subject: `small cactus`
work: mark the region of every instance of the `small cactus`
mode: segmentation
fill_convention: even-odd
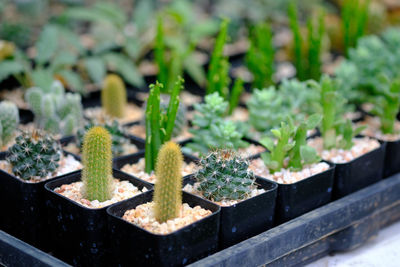
[[[83,162],[82,180],[84,185],[82,193],[85,198],[91,201],[96,200],[102,202],[110,199],[112,194],[112,163],[111,140],[111,136],[105,128],[97,126],[95,126],[86,133],[83,146],[83,154],[82,158]]]
[[[182,202],[182,195],[181,191],[182,183],[182,173],[183,157],[179,145],[171,141],[164,144],[161,148],[158,155],[156,169],[156,174],[157,180],[154,191],[155,215],[156,220],[161,223],[179,216]]]
[[[127,100],[127,95],[125,86],[121,78],[114,74],[110,74],[105,78],[103,88],[101,92],[101,96],[102,106],[106,113],[112,117],[121,118],[125,116],[125,111]]]
[[[249,165],[249,162],[241,157],[233,151],[231,150],[220,149],[210,153],[208,156],[201,159],[200,164],[202,168],[195,174],[195,178],[200,184],[198,189],[202,192],[203,196],[208,199],[213,201],[234,200],[246,199],[247,197],[251,196],[251,192],[255,184],[255,175],[248,169]]]
[[[25,132],[18,136],[15,141],[16,142],[8,151],[7,161],[11,164],[13,173],[17,176],[24,180],[44,178],[52,174],[57,170],[62,153],[59,143],[50,136],[38,131],[34,131],[33,133]]]
[[[4,101],[0,103],[0,124],[1,128],[0,133],[0,147],[3,146],[7,145],[12,139],[17,128],[19,124],[19,116],[18,109],[15,104],[9,101]]]

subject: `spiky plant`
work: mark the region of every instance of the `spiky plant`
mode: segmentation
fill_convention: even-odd
[[[112,195],[112,161],[111,140],[111,136],[105,128],[99,126],[95,126],[86,133],[83,146],[83,154],[82,158],[83,162],[82,180],[83,182],[82,193],[85,198],[91,201],[96,200],[102,202],[110,199]]]
[[[156,173],[157,181],[155,185],[153,198],[155,210],[154,211],[156,220],[161,223],[179,216],[182,202],[182,193],[181,189],[182,185],[182,173],[183,157],[179,145],[173,142],[169,141],[162,146],[159,152],[157,160]]]
[[[195,179],[200,183],[198,189],[203,195],[206,198],[213,201],[236,200],[245,199],[250,196],[255,183],[255,176],[248,168],[250,163],[232,150],[221,149],[212,152],[200,160],[201,169],[195,174]]]
[[[47,177],[55,172],[59,166],[59,162],[62,154],[61,148],[58,142],[50,136],[40,131],[35,131],[31,132],[25,132],[17,137],[13,146],[8,149],[7,161],[11,164],[13,173],[18,177],[25,180],[33,179],[36,180]]]
[[[0,130],[0,147],[6,145],[11,141],[14,136],[15,131],[16,131],[19,124],[19,116],[18,109],[15,104],[9,101],[4,101],[0,103]]]
[[[121,118],[125,116],[127,100],[127,96],[126,89],[124,83],[120,77],[114,74],[110,74],[105,78],[103,88],[101,92],[101,98],[102,106],[106,113],[112,117]]]

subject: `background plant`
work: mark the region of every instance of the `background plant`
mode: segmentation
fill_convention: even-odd
[[[208,154],[206,157],[201,158],[200,163],[200,169],[195,174],[195,178],[199,185],[198,189],[205,198],[213,201],[236,200],[242,200],[251,196],[251,193],[255,185],[255,177],[252,171],[248,170],[249,162],[232,150],[222,149],[218,149]]]
[[[24,132],[15,139],[15,144],[9,148],[6,160],[11,164],[13,173],[18,177],[24,180],[31,180],[29,179],[37,180],[41,178],[47,178],[52,175],[53,175],[59,166],[59,162],[61,158],[62,152],[61,148],[58,142],[49,135],[36,130],[32,132]]]
[[[289,168],[297,171],[302,169],[304,165],[315,163],[321,161],[315,150],[307,145],[306,141],[307,135],[307,131],[315,128],[319,123],[322,117],[318,114],[314,114],[305,121],[296,127],[292,119],[289,117],[288,122],[281,122],[281,126],[279,128],[270,130],[275,138],[265,136],[259,142],[269,150],[261,154],[261,157],[271,173],[279,171],[283,168]],[[287,166],[285,163],[286,159],[288,161]]]
[[[19,112],[17,106],[13,103],[9,101],[2,101],[0,104],[0,148],[7,145],[14,137],[16,131],[19,125]]]
[[[122,118],[126,115],[127,95],[126,89],[124,83],[120,77],[114,74],[109,74],[111,75],[107,75],[104,81],[103,88],[101,92],[101,97],[102,107],[109,116],[118,118]]]
[[[81,97],[78,93],[66,93],[62,83],[56,80],[52,84],[50,88],[45,88],[33,87],[27,90],[25,96],[25,100],[29,105],[34,114],[36,127],[47,131],[54,134],[71,135],[75,133],[78,127],[82,124],[83,117]]]
[[[83,161],[82,180],[83,182],[82,193],[85,199],[92,201],[97,200],[101,202],[111,199],[112,195],[112,166],[111,137],[107,130],[97,126],[90,129],[86,134],[84,139],[82,161]]]

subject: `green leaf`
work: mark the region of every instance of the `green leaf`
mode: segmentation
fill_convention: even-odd
[[[273,139],[272,139],[269,137],[266,136],[262,138],[259,142],[270,151],[272,151],[274,148],[274,143]]]
[[[133,11],[133,17],[132,15],[134,25],[136,26],[139,32],[144,32],[147,28],[149,22],[148,18],[152,16],[154,10],[154,6],[153,1],[143,0],[139,0],[136,5]]]
[[[49,92],[52,84],[54,80],[53,73],[50,69],[43,69],[39,68],[37,69],[36,69],[31,72],[31,76],[33,81],[33,84],[37,87],[41,88],[44,92]]]
[[[59,51],[61,52],[57,53],[51,63],[51,68],[55,71],[66,66],[71,66],[76,64],[77,60],[77,56],[67,51]]]
[[[271,129],[271,133],[277,138],[280,139],[281,137],[281,131],[278,129]]]
[[[56,74],[58,74],[62,76],[67,82],[69,88],[75,91],[80,93],[84,93],[84,86],[80,76],[76,73],[71,70],[61,70],[61,71]]]
[[[12,60],[3,60],[5,61],[0,61],[0,82],[12,75],[18,74],[22,72],[26,71],[25,68],[24,64],[20,62]]]
[[[194,57],[194,54],[190,54],[184,61],[184,68],[185,70],[192,79],[200,86],[204,86],[206,82],[206,75],[204,70],[202,66],[197,61]]]
[[[125,81],[134,86],[139,87],[143,87],[145,84],[144,80],[142,76],[139,71],[130,59],[120,54],[113,53],[109,53],[103,56],[107,64],[108,68],[118,73],[122,76]]]
[[[304,145],[300,147],[300,153],[301,157],[305,164],[310,164],[315,163],[320,161],[320,159],[316,152],[316,150],[312,147],[305,145]]]
[[[91,58],[86,58],[84,62],[85,66],[92,81],[98,84],[101,84],[106,74],[106,68],[105,63],[101,58],[97,57],[89,57]]]
[[[311,130],[317,127],[318,126],[322,119],[322,115],[320,114],[314,114],[312,115],[308,118],[306,122],[307,126],[307,129],[310,130]]]
[[[58,42],[58,34],[57,27],[54,26],[50,24],[46,26],[40,34],[38,40],[35,45],[36,49],[36,60],[39,64],[43,64],[50,60],[50,58],[54,55],[57,50]]]
[[[295,146],[296,142],[294,141],[291,143],[289,143],[283,146],[284,151],[287,152],[289,151]]]

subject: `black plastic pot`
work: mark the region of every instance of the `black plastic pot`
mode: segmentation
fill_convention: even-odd
[[[130,143],[135,145],[138,149],[138,151],[142,151],[146,145],[138,139],[129,135],[125,136],[129,139]],[[63,137],[60,141],[60,142],[63,147],[66,146],[71,143],[75,143],[76,137],[72,136],[64,138]],[[133,154],[123,155],[124,156],[113,157],[113,164],[115,165],[118,161],[123,159],[128,156],[131,155],[135,154],[134,152]],[[78,158],[81,158],[81,154],[77,155],[70,153],[72,154]]]
[[[240,242],[251,237],[267,230],[273,227],[277,192],[277,184],[271,182],[261,178],[257,178],[256,181],[259,189],[264,189],[266,192],[251,198],[245,200],[231,206],[221,206],[219,237],[219,248],[223,249]],[[184,185],[188,184],[194,184],[195,180],[191,176],[189,180],[184,181]]]
[[[137,163],[140,159],[144,158],[145,154],[145,152],[146,151],[142,150],[138,152],[137,153],[124,156],[117,158],[119,159],[114,162],[114,168],[120,170],[126,164],[133,164]],[[185,162],[187,163],[196,162],[198,161],[198,159],[190,155],[183,153],[183,157]],[[133,174],[129,174],[133,176],[134,176],[139,179],[140,179]],[[185,178],[189,176],[188,174]]]
[[[220,209],[219,206],[190,194],[183,192],[183,203],[187,203],[192,207],[199,205],[203,208],[210,210],[213,213],[207,217],[167,235],[154,234],[144,229],[126,221],[121,218],[127,210],[132,209],[141,204],[151,201],[153,196],[153,190],[126,201],[121,202],[108,208],[107,210],[111,235],[111,240],[114,251],[115,257],[120,260],[121,266],[179,266],[184,265],[211,254],[217,250],[218,244],[218,236]]]
[[[44,184],[48,182],[67,175],[60,176],[36,183],[30,183],[16,177],[0,169],[0,208],[3,214],[0,220],[0,229],[5,231],[26,242],[44,250],[48,250],[50,237],[48,231],[47,211],[45,201],[45,193]],[[6,154],[5,153],[0,156],[1,161],[5,158]]]
[[[347,163],[337,163],[335,170],[335,180],[333,190],[333,199],[337,199],[359,190],[379,181],[383,178],[384,159],[385,157],[386,143],[380,141],[381,145],[380,147],[361,156]]]
[[[396,140],[398,141],[386,141],[386,149],[384,162],[383,173],[383,178],[386,178],[399,172],[400,172],[400,140]]]
[[[46,203],[48,208],[49,218],[51,225],[50,229],[53,238],[52,243],[52,250],[56,256],[76,266],[110,266],[114,264],[110,252],[110,242],[107,227],[107,216],[106,211],[107,207],[96,209],[90,209],[55,192],[54,189],[63,185],[73,183],[81,180],[81,172],[77,172],[52,181],[45,184],[47,199]],[[145,188],[152,189],[151,185],[128,175],[117,170],[113,170],[113,176],[121,180],[127,180],[140,189]]]
[[[334,179],[334,172],[335,168],[334,164],[328,163],[331,167],[329,169],[292,184],[282,184],[278,183],[278,190],[276,204],[276,208],[275,221],[277,225],[283,223],[326,204],[331,201],[332,191]],[[269,180],[263,177],[261,177],[264,179]]]

